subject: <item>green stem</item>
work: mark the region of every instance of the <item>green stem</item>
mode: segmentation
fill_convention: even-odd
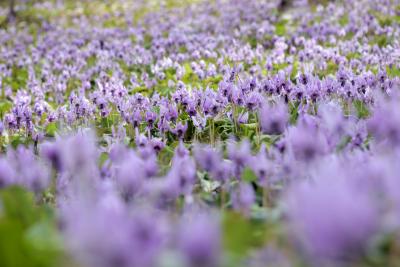
[[[210,140],[211,145],[214,145],[215,142],[215,138],[214,133],[215,135],[214,128],[214,120],[210,118],[209,124]]]
[[[236,136],[238,132],[237,125],[236,111],[236,107],[235,104],[233,104],[232,109],[232,113],[234,128],[234,132],[235,136]]]
[[[260,131],[261,133],[259,119],[258,113],[256,113],[256,123],[257,123],[256,127],[257,143],[257,148],[259,149],[261,145],[261,138]]]
[[[226,193],[223,188],[221,185],[220,200],[220,207],[222,211],[224,209],[224,205],[226,201]]]
[[[266,184],[263,188],[263,207],[267,208],[269,205],[269,190],[267,185]]]

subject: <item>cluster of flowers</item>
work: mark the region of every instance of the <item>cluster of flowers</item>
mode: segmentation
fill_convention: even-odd
[[[248,141],[236,142],[230,140],[222,147],[201,144],[185,145],[181,141],[175,150],[169,167],[165,172],[159,165],[157,156],[162,153],[164,144],[157,138],[137,137],[137,148],[133,150],[123,143],[126,137],[123,127],[108,139],[108,144],[99,148],[91,130],[81,130],[75,135],[61,137],[39,145],[37,158],[31,148],[20,147],[7,153],[0,161],[0,185],[21,184],[40,195],[44,191],[55,193],[62,231],[65,235],[69,247],[79,261],[90,266],[151,266],[165,261],[168,254],[190,266],[217,266],[222,262],[221,231],[217,209],[232,209],[250,219],[257,207],[269,208],[283,205],[283,212],[288,216],[278,219],[291,229],[288,239],[296,245],[294,249],[308,257],[311,263],[320,264],[359,261],[375,237],[398,232],[400,220],[400,198],[398,170],[400,131],[399,96],[393,95],[389,99],[386,95],[378,100],[373,116],[367,120],[345,117],[339,104],[334,102],[320,103],[317,115],[301,114],[296,125],[288,126],[288,113],[283,103],[267,107],[269,115],[265,120],[266,129],[276,132],[283,132],[283,137],[268,149],[264,146],[255,154]],[[99,166],[100,153],[106,153],[110,156]],[[279,265],[298,260],[287,257]],[[268,245],[260,254],[272,252]],[[261,198],[256,191],[263,190]],[[368,132],[374,139],[369,141]],[[265,264],[271,259],[267,257]]]
[[[371,90],[379,88],[389,93],[399,79],[388,77],[388,72],[399,69],[399,28],[391,24],[380,24],[378,18],[368,14],[376,7],[376,1],[352,2],[338,9],[332,4],[306,16],[295,13],[290,21],[280,20],[273,12],[274,5],[256,2],[249,5],[242,1],[211,5],[199,4],[182,14],[168,12],[163,16],[158,13],[146,16],[144,25],[133,26],[128,20],[126,28],[98,28],[91,26],[84,16],[79,22],[80,30],[71,27],[66,29],[50,24],[37,36],[33,46],[34,36],[25,31],[12,32],[0,31],[2,47],[0,69],[0,78],[5,97],[12,101],[12,109],[5,112],[4,126],[12,132],[24,131],[33,136],[41,135],[47,124],[55,122],[69,126],[79,126],[100,117],[117,118],[135,127],[143,123],[159,137],[170,131],[181,138],[190,120],[200,132],[205,128],[207,119],[227,113],[235,121],[246,122],[248,114],[259,107],[264,95],[284,97],[286,102],[299,101],[303,103],[314,102],[320,99],[337,97],[350,101],[357,99],[371,103]],[[393,16],[392,6],[384,1],[378,10],[382,16]],[[281,22],[292,38],[277,35],[274,30]],[[332,19],[345,17],[348,21],[345,27]],[[257,46],[253,47],[248,44],[255,33]],[[381,46],[369,44],[377,42],[375,38],[385,38]],[[238,115],[235,107],[244,107]],[[330,11],[334,14],[325,19]],[[345,13],[351,6],[353,11]]]
[[[26,29],[12,28],[0,31],[0,84],[3,100],[2,110],[1,141],[8,151],[0,157],[0,187],[20,185],[34,192],[39,199],[51,197],[58,214],[59,227],[68,249],[80,264],[91,267],[180,266],[202,267],[225,266],[290,266],[301,264],[320,266],[363,265],[384,246],[391,246],[385,255],[388,260],[398,257],[400,210],[400,195],[397,163],[400,159],[400,82],[399,78],[400,36],[398,1],[364,0],[318,6],[314,12],[306,5],[280,16],[274,2],[233,0],[201,3],[171,10],[164,8],[147,14],[136,24],[130,15],[146,3],[128,5],[118,17],[119,27],[105,27],[111,16],[77,16],[73,20],[45,21],[34,35]],[[272,213],[279,212],[274,225],[282,230],[267,237],[249,253],[237,260],[224,242],[227,238],[225,218],[237,214],[236,218],[270,224]],[[7,143],[14,135],[31,137],[35,144],[12,149]],[[46,137],[47,128],[55,126],[58,130],[56,140]]]

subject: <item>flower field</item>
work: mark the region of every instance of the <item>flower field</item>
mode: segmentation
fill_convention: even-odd
[[[400,0],[289,1],[239,0],[126,0],[88,1],[57,0],[37,1],[15,1],[15,15],[10,20],[8,4],[0,1],[0,58],[0,267],[190,267],[395,267],[400,266]]]

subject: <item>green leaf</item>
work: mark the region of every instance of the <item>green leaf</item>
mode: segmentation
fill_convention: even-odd
[[[260,247],[265,243],[266,237],[266,224],[262,221],[257,221],[248,219],[242,216],[241,214],[233,212],[225,212],[223,219],[223,245],[226,251],[235,257],[241,257],[245,256],[251,250],[255,248]]]
[[[49,220],[43,219],[28,229],[25,236],[26,240],[34,247],[39,250],[46,251],[44,250],[51,251],[56,251],[62,249],[62,241],[60,236],[56,229],[56,225]]]
[[[151,35],[146,34],[144,37],[144,42],[143,46],[145,49],[149,49],[151,48],[153,39]]]
[[[52,122],[50,123],[46,126],[46,130],[45,131],[47,136],[52,137],[54,137],[58,129],[56,122]]]
[[[52,211],[47,205],[43,204],[39,206],[35,202],[35,198],[33,194],[20,187],[14,186],[0,190],[0,266],[5,267],[13,267],[17,266],[32,267],[48,267],[55,266],[59,255],[62,251],[61,240],[57,229],[54,215]]]
[[[102,166],[103,166],[103,165],[109,158],[109,157],[108,153],[104,152],[100,154],[99,161],[99,165]]]
[[[343,16],[339,18],[338,23],[339,21],[340,26],[344,27],[345,26],[349,23],[349,19],[348,14],[344,14]]]
[[[257,128],[258,127],[258,123],[247,123],[245,124],[241,124],[241,126],[245,129],[249,129],[253,130]]]
[[[290,118],[289,120],[291,124],[295,124],[297,120],[299,115],[298,110],[300,103],[296,101],[297,102],[292,102],[288,104],[289,108]]]
[[[296,59],[296,61],[294,61],[292,66],[292,68],[293,66],[292,71],[290,75],[290,79],[293,81],[295,81],[296,78],[298,74],[299,68],[299,63]]]
[[[0,195],[0,201],[2,214],[2,217],[8,218],[16,220],[20,223],[25,227],[27,227],[33,223],[36,219],[38,215],[35,210],[34,204],[34,195],[31,193],[20,187],[12,187],[1,190]]]
[[[388,76],[392,78],[395,77],[400,77],[400,68],[394,67],[391,68],[387,67],[387,72]]]
[[[243,170],[241,177],[243,181],[250,182],[254,182],[258,180],[257,176],[255,174],[251,168],[247,167]]]
[[[12,103],[9,101],[7,100],[5,100],[0,102],[0,113],[1,117],[6,113],[12,108]]]
[[[370,114],[370,112],[366,105],[360,100],[355,100],[353,103],[354,106],[356,110],[358,118],[362,119],[367,118]]]
[[[26,139],[22,136],[18,134],[17,134],[10,136],[10,144],[11,144],[13,148],[17,148],[20,145],[24,145],[26,143]]]
[[[11,219],[7,218],[1,218],[0,221],[0,266],[4,267],[25,266],[31,266],[26,264],[25,255],[27,249],[25,245],[22,241],[23,228],[21,224]]]
[[[278,22],[277,22],[275,26],[275,34],[279,36],[284,36],[286,33],[286,26],[287,20],[282,20]]]

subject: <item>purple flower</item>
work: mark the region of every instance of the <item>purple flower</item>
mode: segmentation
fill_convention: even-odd
[[[148,128],[152,128],[154,123],[155,123],[157,118],[157,114],[151,111],[147,111],[146,114],[146,120]]]
[[[40,150],[41,156],[50,162],[55,170],[60,171],[63,169],[60,151],[58,146],[54,143],[51,143],[50,142],[42,144]]]
[[[225,183],[230,180],[233,175],[233,170],[234,170],[232,162],[227,160],[221,160],[213,170],[211,173],[212,178],[222,183]]]
[[[123,162],[115,166],[115,177],[117,185],[124,199],[129,200],[136,194],[140,191],[144,180],[146,176],[145,165],[144,161],[137,156],[136,154],[131,151],[125,158]]]
[[[140,111],[140,110],[136,109],[138,110],[135,110],[132,117],[131,122],[135,128],[139,126],[142,121],[142,115]]]
[[[16,177],[16,173],[13,167],[5,158],[1,158],[0,161],[0,188],[2,188],[10,185],[15,183]]]
[[[252,255],[249,261],[247,266],[253,267],[257,267],[261,266],[268,265],[276,267],[288,267],[293,266],[293,265],[287,256],[281,251],[280,251],[276,248],[270,245],[266,246],[268,247],[263,248],[255,253],[255,255]]]
[[[256,109],[260,106],[262,98],[260,94],[257,92],[252,92],[246,97],[245,104],[246,106],[249,111],[252,111]]]
[[[92,203],[84,198],[76,200],[68,205],[62,208],[61,218],[64,226],[63,231],[67,244],[68,248],[77,261],[86,266],[101,267],[112,267],[116,266],[125,267],[145,267],[154,265],[161,250],[164,242],[163,220],[159,214],[155,214],[151,211],[144,211],[141,209],[135,209],[135,216],[131,216],[121,202],[110,192],[103,195],[102,201],[96,203]],[[153,220],[155,216],[159,220]]]
[[[390,145],[396,145],[400,143],[400,110],[398,107],[398,99],[394,99],[389,101],[382,100],[378,103],[381,105],[375,109],[372,116],[367,123],[367,128],[369,132],[373,135],[377,142],[389,142]]]
[[[220,235],[220,228],[218,222],[210,215],[201,213],[199,214],[194,214],[186,215],[189,217],[183,219],[181,224],[179,238],[179,247],[185,259],[187,266],[194,267],[215,267],[219,265],[221,248]]]
[[[172,129],[172,133],[174,133],[179,139],[183,139],[184,136],[186,132],[188,127],[187,123],[178,122],[175,127],[176,128]]]
[[[271,135],[278,135],[283,133],[285,129],[288,122],[288,115],[287,106],[282,102],[278,102],[278,104],[273,106],[266,103],[263,104],[260,111],[259,117],[261,129],[263,133]]]
[[[235,142],[229,142],[227,146],[228,155],[229,159],[231,159],[236,166],[237,169],[242,169],[248,162],[251,156],[251,149],[250,144],[248,140],[244,140],[242,143],[238,144]]]
[[[313,181],[305,181],[299,184],[294,185],[287,193],[285,201],[293,232],[295,236],[301,243],[308,253],[315,261],[319,262],[351,260],[358,256],[362,255],[369,241],[378,228],[378,220],[379,216],[376,205],[370,195],[354,186],[351,182],[351,177],[344,177],[344,173],[339,171],[338,166],[328,166],[318,173]]]
[[[232,204],[234,209],[243,213],[244,214],[249,215],[251,210],[251,208],[255,202],[255,193],[253,188],[250,184],[242,182],[240,182],[238,186],[234,189],[231,195]]]
[[[187,156],[182,157],[175,157],[173,160],[172,166],[168,174],[168,178],[171,179],[176,187],[177,191],[180,194],[184,195],[191,194],[194,186],[196,182],[197,175],[196,174],[196,168],[194,160]]]
[[[7,158],[9,162],[13,164],[13,167],[16,171],[15,176],[10,173],[11,176],[7,179],[15,179],[16,184],[19,184],[37,193],[41,192],[46,188],[47,188],[50,182],[50,173],[48,169],[39,158],[36,157],[31,149],[29,149],[19,146],[16,151],[8,150]],[[4,170],[7,171],[7,167],[4,165]]]
[[[165,147],[165,143],[162,139],[158,138],[152,138],[150,142],[154,150],[154,151],[158,153],[159,152]]]
[[[206,146],[196,145],[194,149],[194,156],[197,162],[203,170],[207,171],[208,172],[212,172],[216,170],[222,159],[220,153],[211,147],[210,146]]]
[[[328,152],[328,145],[326,137],[320,130],[313,125],[309,123],[300,121],[297,126],[290,127],[287,134],[286,139],[288,142],[296,159],[302,161],[309,162],[315,159],[319,156],[324,155]]]
[[[261,152],[255,156],[249,161],[249,165],[250,167],[254,173],[258,178],[261,185],[265,185],[271,182],[271,180],[274,174],[274,167],[273,163],[269,160],[264,152]]]
[[[144,134],[140,134],[137,130],[136,135],[135,142],[137,147],[146,147],[148,143],[148,139]]]

